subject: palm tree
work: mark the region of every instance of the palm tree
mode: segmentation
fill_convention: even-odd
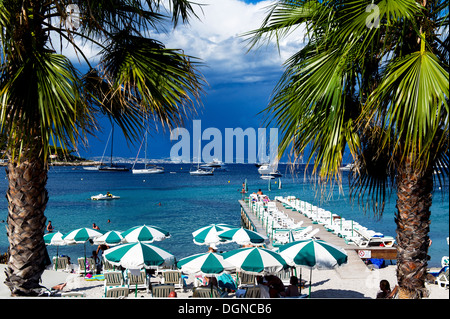
[[[278,0],[270,9],[260,28],[246,34],[252,49],[273,39],[279,40],[299,28],[305,31],[305,46],[285,62],[285,70],[265,111],[268,123],[274,121],[282,131],[279,155],[291,149],[296,159],[310,147],[309,162],[314,161],[313,173],[319,175],[321,184],[325,186],[333,182],[343,183],[340,171],[345,150],[349,149],[356,165],[350,180],[352,197],[362,198],[364,207],[371,207],[378,217],[382,216],[386,194],[391,186],[397,192],[395,221],[397,225],[397,274],[400,298],[419,298],[423,296],[428,257],[430,214],[434,181],[433,170],[438,168],[448,176],[449,151],[448,146],[448,100],[449,96],[448,53],[448,8],[444,1],[387,0],[383,1],[288,1]]]
[[[0,5],[0,61],[1,135],[5,137],[8,158],[7,175],[9,186],[7,192],[8,207],[7,234],[10,242],[8,263],[5,282],[13,295],[34,295],[42,273],[49,261],[43,238],[46,219],[44,213],[49,196],[46,189],[48,166],[48,157],[51,147],[60,146],[67,150],[81,144],[100,127],[96,119],[100,115],[107,116],[119,126],[128,140],[133,142],[147,127],[146,118],[165,127],[178,125],[195,111],[199,104],[204,82],[198,70],[200,63],[194,58],[186,55],[179,49],[170,49],[150,37],[153,30],[160,30],[171,25],[176,26],[179,22],[186,23],[192,17],[196,17],[193,4],[187,0],[115,1],[110,0],[90,1],[63,1],[1,0]],[[67,56],[57,52],[52,44],[65,42],[74,49],[80,60],[88,64],[88,72],[83,75],[73,65]],[[98,64],[93,66],[82,50],[89,45],[97,46],[100,50]]]

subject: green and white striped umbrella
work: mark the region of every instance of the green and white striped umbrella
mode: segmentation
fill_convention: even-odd
[[[94,239],[93,243],[96,245],[103,245],[114,246],[122,243],[124,239],[120,232],[116,231],[109,231],[104,234]]]
[[[247,245],[251,244],[257,246],[261,246],[268,242],[268,238],[254,231],[249,230],[244,228],[236,228],[227,230],[219,234],[218,237],[225,240],[232,241],[240,245]]]
[[[122,235],[124,239],[124,242],[129,243],[141,242],[146,243],[151,243],[155,241],[160,241],[170,237],[170,233],[162,228],[154,226],[142,225],[140,226],[136,226],[129,229],[123,232]]]
[[[48,233],[43,236],[45,244],[48,245],[56,246],[56,258],[55,269],[57,270],[58,261],[59,253],[58,255],[59,247],[59,246],[63,246],[68,244],[62,239],[63,235],[60,231],[56,232]]]
[[[80,228],[69,232],[62,237],[64,241],[68,244],[77,244],[84,243],[90,240],[92,240],[104,234],[96,230],[88,228]]]
[[[197,230],[192,233],[194,243],[198,245],[213,245],[221,243],[226,243],[226,241],[219,238],[218,235],[222,232],[231,229],[236,228],[230,225],[222,224],[212,224],[201,228]]]
[[[241,271],[252,274],[271,274],[276,273],[288,267],[287,263],[280,254],[260,247],[251,247],[249,248],[242,248],[230,251],[223,254],[224,260],[235,266],[237,271]]]
[[[346,263],[347,261],[347,253],[341,248],[321,240],[309,239],[307,240],[295,241],[284,245],[279,248],[279,253],[287,262],[290,266],[302,266],[314,269],[314,268],[321,269],[331,269]]]
[[[164,264],[168,264],[174,260],[174,256],[170,252],[153,245],[140,242],[132,243],[122,244],[104,251],[104,258],[113,265],[130,269],[155,268]]]
[[[331,269],[347,263],[348,257],[345,251],[341,248],[321,240],[311,239],[306,239],[308,240],[295,241],[279,247],[279,254],[287,261],[290,266],[301,266],[310,268],[310,274],[309,297],[311,296],[312,269],[316,268],[319,269]]]
[[[219,275],[225,272],[232,272],[235,268],[234,266],[225,261],[222,255],[215,253],[209,252],[207,253],[202,253],[193,255],[182,259],[177,263],[177,267],[181,269],[184,273],[191,274],[214,275]]]
[[[56,232],[48,233],[43,236],[45,244],[48,245],[60,246],[67,245],[63,238],[63,235],[60,231]]]

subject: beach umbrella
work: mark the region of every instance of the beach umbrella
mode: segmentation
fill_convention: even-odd
[[[122,243],[124,238],[123,237],[120,232],[116,231],[109,231],[104,234],[94,239],[93,242],[96,245],[101,245],[114,246]]]
[[[68,245],[79,244],[84,244],[84,262],[86,262],[86,242],[90,241],[104,234],[96,230],[88,228],[80,228],[71,231],[64,235],[62,238]],[[88,267],[84,267],[85,269],[85,276],[86,274],[86,268]]]
[[[223,224],[212,224],[201,228],[197,230],[192,233],[194,243],[198,245],[213,245],[221,243],[226,243],[226,241],[219,238],[218,235],[223,231],[235,228],[235,227],[229,225]]]
[[[150,244],[139,242],[134,243],[128,243],[119,245],[109,249],[104,252],[104,258],[113,265],[131,269],[140,269],[144,268],[148,269],[157,267],[174,260],[174,256],[169,252],[156,246]]]
[[[311,289],[312,269],[331,269],[347,263],[348,257],[346,252],[341,248],[321,240],[310,239],[292,242],[279,247],[279,253],[287,262],[291,266],[302,266],[310,269],[310,279],[309,296],[311,296]]]
[[[236,228],[224,231],[217,236],[222,239],[235,242],[240,245],[250,245],[248,244],[254,245],[261,246],[268,242],[268,238],[254,231],[246,229],[241,227],[242,228]]]
[[[62,237],[65,242],[70,245],[71,244],[78,244],[83,243],[83,244],[90,240],[92,240],[104,234],[96,230],[88,228],[80,228],[71,231],[66,234]]]
[[[59,246],[63,246],[68,244],[62,239],[63,235],[60,231],[56,232],[48,233],[43,236],[45,244],[45,245],[49,245],[56,246],[57,251],[56,252],[56,259],[55,270],[57,270],[58,263],[58,259],[59,253],[58,255]]]
[[[136,226],[129,229],[121,233],[124,239],[124,242],[129,243],[141,242],[146,243],[151,243],[155,241],[160,241],[170,237],[170,233],[167,231],[159,227],[146,225],[142,225],[140,226]]]
[[[242,248],[230,251],[223,254],[224,260],[235,266],[237,271],[242,271],[248,273],[257,275],[262,274],[276,273],[288,267],[287,263],[280,254],[270,250],[258,247],[251,247],[249,248]]]
[[[219,275],[224,272],[228,272],[233,271],[235,267],[224,260],[223,256],[217,253],[207,252],[193,255],[182,259],[177,263],[177,267],[181,269],[185,273],[191,274],[214,275]]]

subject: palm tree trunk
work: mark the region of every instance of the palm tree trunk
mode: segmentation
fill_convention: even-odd
[[[429,242],[430,209],[432,202],[433,178],[432,176],[433,170],[429,169],[424,173],[420,174],[414,169],[408,160],[404,167],[399,170],[397,178],[397,194],[398,196],[396,205],[397,211],[395,220],[397,225],[397,277],[399,285],[399,298],[404,299],[419,299],[426,295],[425,280],[429,258],[428,254]]]
[[[48,170],[47,165],[40,157],[36,146],[33,150],[26,152],[29,154],[23,154],[19,164],[15,159],[10,159],[6,170],[9,183],[9,187],[7,191],[8,208],[7,233],[10,245],[8,251],[10,256],[6,270],[6,279],[5,283],[11,291],[11,296],[32,296],[38,293],[34,289],[39,288],[40,278],[45,268],[50,262],[43,238],[46,220],[44,213],[48,199],[48,194],[46,189],[47,175]]]

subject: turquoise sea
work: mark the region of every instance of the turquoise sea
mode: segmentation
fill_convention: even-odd
[[[260,189],[271,197],[292,195],[326,209],[347,219],[352,219],[369,228],[387,235],[395,236],[394,214],[395,210],[395,193],[389,199],[384,213],[381,219],[375,218],[371,212],[365,214],[358,204],[349,200],[346,173],[344,173],[343,194],[339,193],[337,186],[332,189],[329,198],[324,201],[318,196],[314,181],[304,178],[302,167],[294,174],[287,165],[280,165],[279,169],[283,174],[280,190],[278,178],[269,182],[259,178],[257,168],[251,164],[228,164],[226,170],[216,171],[214,176],[189,176],[190,164],[163,164],[166,172],[162,174],[150,175],[136,175],[129,172],[110,172],[88,171],[80,167],[54,167],[50,169],[47,187],[50,197],[46,212],[47,220],[51,220],[55,228],[63,233],[82,227],[92,227],[92,223],[96,223],[102,231],[115,230],[123,231],[131,227],[144,224],[158,226],[169,231],[172,237],[154,244],[169,251],[178,259],[197,253],[206,251],[206,247],[194,244],[192,240],[192,232],[211,223],[225,223],[240,227],[240,207],[238,201],[241,197],[240,190],[245,179],[247,179],[249,191],[254,193]],[[446,239],[449,235],[449,195],[448,182],[443,190],[436,187],[433,200],[430,237],[433,241],[429,251],[430,258],[429,267],[440,267],[442,255],[449,256],[449,247]],[[69,255],[73,260],[84,254],[84,245],[59,247],[59,253]],[[120,200],[108,201],[92,201],[89,196],[108,192],[120,196]],[[9,245],[4,227],[0,233],[0,253],[4,253]],[[0,220],[7,221],[7,201],[3,195],[0,204]],[[0,193],[6,194],[7,182],[3,169],[0,176]],[[233,244],[218,246],[222,250],[238,248]],[[50,257],[56,253],[56,247],[48,246]],[[88,245],[87,250],[88,254],[97,247]]]

